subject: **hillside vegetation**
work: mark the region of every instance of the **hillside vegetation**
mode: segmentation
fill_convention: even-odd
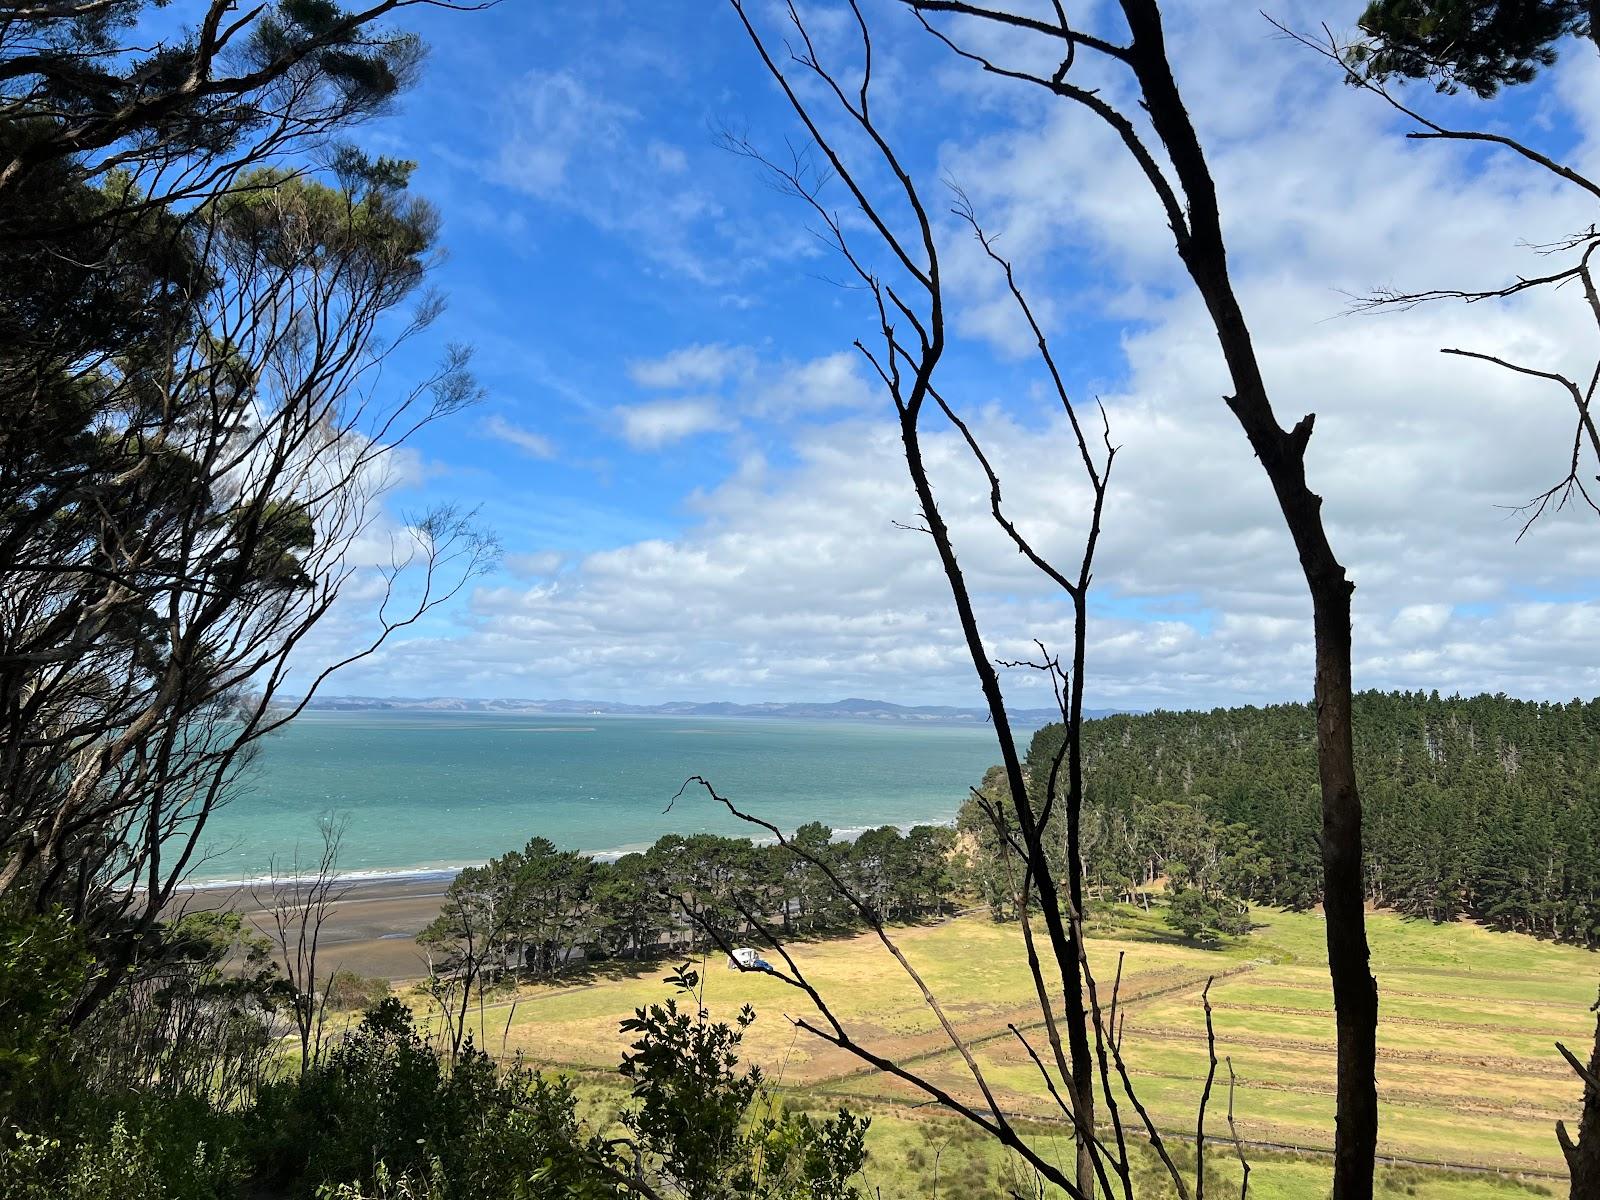
[[[1367,896],[1375,904],[1436,921],[1472,917],[1493,927],[1593,945],[1600,936],[1600,702],[1540,703],[1486,695],[1463,699],[1416,692],[1367,692],[1356,696],[1355,743],[1363,804]],[[1249,899],[1296,909],[1318,903],[1321,872],[1316,839],[1319,822],[1314,712],[1306,703],[1114,716],[1085,724],[1086,869],[1102,887],[1160,872],[1164,864],[1160,832],[1173,826],[1171,809],[1158,821],[1140,820],[1166,804],[1190,808],[1224,829],[1232,825],[1249,834],[1248,863],[1238,863],[1237,886]],[[1028,759],[1034,782],[1046,778],[1062,737],[1058,724],[1037,733]]]

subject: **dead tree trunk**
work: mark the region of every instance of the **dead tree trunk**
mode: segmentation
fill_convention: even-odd
[[[1557,1137],[1569,1167],[1571,1183],[1570,1200],[1600,1200],[1600,1000],[1591,1010],[1597,1012],[1594,1044],[1587,1067],[1570,1051],[1558,1042],[1558,1048],[1584,1083],[1582,1109],[1577,1142],[1571,1139],[1564,1122],[1558,1121],[1556,1127]]]
[[[1362,865],[1362,816],[1354,764],[1351,691],[1351,583],[1331,547],[1321,517],[1322,498],[1307,487],[1304,457],[1315,419],[1310,413],[1286,432],[1276,419],[1247,325],[1230,280],[1215,190],[1198,138],[1171,73],[1156,0],[1122,0],[1132,37],[1128,54],[1154,128],[1171,159],[1187,205],[1187,226],[1176,229],[1178,252],[1209,311],[1236,392],[1226,399],[1268,476],[1297,551],[1313,605],[1318,758],[1322,809],[1321,846],[1326,937],[1337,1034],[1337,1081],[1334,1200],[1366,1200],[1371,1196],[1378,1121],[1375,1074],[1378,998],[1366,941]]]
[[[1231,377],[1233,394],[1225,398],[1266,472],[1297,551],[1312,602],[1326,936],[1337,1033],[1337,1121],[1333,1200],[1371,1200],[1378,1117],[1375,1079],[1377,988],[1370,971],[1364,920],[1361,810],[1354,767],[1351,690],[1351,583],[1331,547],[1321,517],[1321,499],[1306,483],[1304,456],[1315,418],[1309,414],[1287,431],[1278,422],[1230,275],[1215,186],[1200,142],[1173,75],[1157,0],[1120,0],[1128,40],[1118,43],[1073,29],[1061,4],[1056,4],[1054,23],[990,8],[970,0],[904,0],[933,34],[958,54],[997,75],[1037,85],[1088,110],[1115,133],[1147,179],[1162,206],[1180,258],[1206,306]],[[1049,77],[999,64],[985,54],[967,49],[927,22],[930,13],[954,13],[1057,40],[1063,57]],[[1096,89],[1081,87],[1070,76],[1079,52],[1097,55],[1130,71],[1139,89],[1139,107],[1155,135],[1155,148],[1135,120]]]

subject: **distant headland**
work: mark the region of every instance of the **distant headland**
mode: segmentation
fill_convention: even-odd
[[[369,711],[373,710],[526,714],[760,718],[802,720],[837,720],[931,724],[975,725],[988,723],[989,713],[984,709],[926,705],[907,706],[881,700],[850,698],[829,702],[760,702],[752,703],[675,701],[652,705],[585,700],[484,699],[452,697],[421,697],[317,696],[306,707],[322,711]],[[1049,708],[1011,710],[1010,716],[1017,725],[1035,728],[1061,719],[1058,710]],[[1101,717],[1127,710],[1086,710],[1085,717]]]

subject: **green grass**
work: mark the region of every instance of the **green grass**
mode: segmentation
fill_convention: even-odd
[[[1006,1182],[1027,1182],[1027,1173],[1020,1162],[963,1122],[932,1110],[909,1110],[901,1106],[868,1100],[852,1102],[852,1108],[872,1118],[868,1136],[869,1158],[862,1182],[873,1200],[960,1200],[1003,1195]],[[1414,1168],[1379,1166],[1376,1191],[1381,1200],[1531,1200],[1565,1193],[1552,1182],[1458,1174]],[[1249,1154],[1251,1170],[1249,1195],[1256,1200],[1326,1200],[1329,1188],[1328,1164],[1324,1158],[1252,1150]],[[585,1117],[600,1128],[612,1128],[626,1094],[613,1077],[586,1076],[578,1088]],[[1142,1200],[1159,1200],[1176,1195],[1153,1153],[1134,1143],[1136,1194]],[[1207,1155],[1208,1194],[1229,1197],[1238,1196],[1239,1169],[1232,1148],[1214,1143]],[[1022,1131],[1039,1151],[1058,1164],[1071,1162],[1072,1149],[1059,1128],[1023,1124]],[[1193,1181],[1194,1157],[1189,1146],[1174,1146],[1174,1155],[1187,1181]],[[815,1094],[793,1096],[791,1101],[821,1117],[829,1111]]]
[[[1465,925],[1436,926],[1375,913],[1368,925],[1383,1014],[1379,1074],[1383,1156],[1479,1166],[1501,1171],[1561,1172],[1563,1164],[1552,1132],[1555,1119],[1576,1116],[1580,1089],[1552,1043],[1588,1046],[1599,959],[1587,952]],[[1097,921],[1088,945],[1104,999],[1121,955],[1126,1056],[1140,1095],[1163,1130],[1190,1131],[1207,1065],[1201,991],[1210,976],[1218,1054],[1230,1058],[1238,1079],[1234,1100],[1240,1134],[1248,1140],[1319,1149],[1332,1143],[1334,1039],[1319,915],[1259,911],[1257,933],[1218,952],[1179,943],[1152,915],[1124,909]],[[927,1195],[939,1146],[942,1195],[992,1194],[1004,1164],[986,1142],[931,1110],[907,1108],[915,1093],[793,1027],[784,1017],[816,1017],[807,998],[769,977],[727,971],[718,957],[705,965],[705,999],[714,1016],[727,1017],[748,1001],[761,1016],[746,1038],[746,1056],[811,1104],[849,1103],[874,1113],[872,1181],[886,1197]],[[900,929],[893,935],[973,1049],[1000,1100],[1019,1117],[1048,1121],[1055,1111],[1034,1067],[1005,1024],[1035,1025],[1037,1006],[1016,929],[968,916],[942,925]],[[977,1089],[918,992],[874,938],[863,937],[797,945],[791,951],[856,1039],[970,1100]],[[664,997],[659,970],[612,973],[577,986],[529,988],[484,1012],[481,1043],[545,1063],[603,1071],[614,1066],[624,1046],[616,1025],[634,1009]],[[1323,1200],[1328,1160],[1255,1153],[1250,1193],[1261,1200]],[[1438,1200],[1530,1194],[1491,1175],[1445,1175],[1401,1169],[1384,1174],[1388,1195]],[[1225,1132],[1227,1069],[1222,1067],[1211,1115],[1212,1134]],[[1038,1136],[1051,1145],[1063,1142],[1059,1128],[1040,1123]],[[982,1174],[988,1191],[965,1186]],[[1213,1162],[1227,1169],[1222,1146]]]

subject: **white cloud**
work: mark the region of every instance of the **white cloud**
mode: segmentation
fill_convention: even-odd
[[[808,240],[786,225],[773,227],[750,212],[729,213],[722,199],[726,187],[716,186],[717,173],[736,169],[730,161],[710,170],[703,155],[692,161],[686,148],[650,135],[645,114],[615,100],[580,67],[529,71],[505,92],[485,131],[495,146],[487,162],[476,166],[483,178],[543,203],[557,206],[625,244],[634,252],[641,275],[665,270],[702,284],[721,284],[745,274],[760,263],[812,252]]]
[[[508,107],[509,135],[502,146],[494,168],[497,178],[533,195],[545,198],[561,196],[570,186],[569,171],[574,159],[595,148],[604,150],[618,144],[634,114],[627,108],[595,92],[569,71],[529,72],[519,83]]]
[[[689,166],[687,155],[682,148],[659,140],[652,140],[647,147],[647,152],[653,164],[662,171],[669,174],[681,174],[687,171]]]
[[[792,471],[753,473],[706,496],[703,523],[680,538],[653,539],[582,557],[557,578],[543,572],[529,585],[483,587],[473,597],[469,629],[449,638],[415,641],[378,667],[391,690],[447,669],[456,690],[528,694],[827,697],[858,693],[973,703],[972,672],[944,583],[924,535],[895,527],[914,521],[915,509],[893,428],[883,421],[859,418],[802,436]],[[1304,589],[1266,497],[1244,504],[1259,487],[1248,452],[1224,426],[1220,436],[1177,447],[1134,466],[1133,450],[1118,469],[1127,471],[1109,518],[1091,634],[1091,702],[1178,706],[1305,696],[1312,659]],[[1334,530],[1357,579],[1356,669],[1359,686],[1503,689],[1533,696],[1600,689],[1600,662],[1600,604],[1518,601],[1506,583],[1514,550],[1495,518],[1444,529],[1440,505],[1396,520],[1420,552],[1410,574],[1375,569],[1395,556],[1381,521],[1341,525]],[[996,533],[987,516],[982,480],[956,439],[942,433],[929,439],[929,462],[977,597],[991,656],[1024,658],[1035,636],[1062,647],[1070,635],[1069,611]],[[1061,425],[1030,429],[993,414],[976,425],[997,459],[1011,463],[1007,496],[1043,548],[1070,558],[1082,514],[1082,491],[1070,471],[1051,471],[1068,450]],[[1127,445],[1149,448],[1164,419],[1152,408],[1119,404],[1113,413]],[[1480,613],[1456,574],[1498,578],[1494,611]],[[1037,682],[1021,672],[1008,681],[1018,702],[1043,703]],[[1170,614],[1151,618],[1129,608],[1143,597],[1160,602]],[[1592,558],[1569,566],[1569,581],[1596,567]]]
[[[542,460],[551,460],[557,457],[558,449],[548,436],[518,425],[497,414],[489,417],[482,422],[481,429],[488,436],[508,444],[530,457]]]
[[[884,402],[881,394],[863,373],[861,355],[855,351],[840,351],[803,361],[765,359],[750,347],[695,343],[654,359],[629,364],[629,378],[642,387],[658,390],[713,389],[719,391],[725,410],[764,419],[784,420],[843,410],[859,410]]]
[[[727,429],[729,425],[714,400],[699,398],[681,398],[617,407],[614,412],[620,423],[620,433],[629,444],[640,449],[655,449],[698,434]]]
[[[654,389],[717,386],[733,375],[748,369],[750,356],[745,349],[717,344],[697,344],[678,349],[656,359],[636,361],[629,365],[629,376],[640,386]]]
[[[1556,513],[1519,544],[1508,511],[1564,473],[1572,419],[1561,395],[1541,383],[1437,353],[1462,344],[1582,374],[1595,337],[1576,295],[1542,292],[1502,306],[1436,307],[1382,317],[1341,317],[1348,291],[1497,282],[1533,267],[1524,247],[1588,225],[1588,208],[1531,168],[1435,143],[1406,143],[1381,103],[1346,87],[1309,54],[1272,37],[1254,9],[1208,6],[1172,26],[1173,52],[1218,180],[1239,288],[1281,421],[1319,414],[1307,464],[1339,553],[1356,583],[1355,657],[1358,686],[1488,690],[1553,697],[1600,692],[1600,544],[1593,514]],[[696,500],[696,521],[676,537],[641,540],[477,591],[462,627],[387,652],[381,669],[391,691],[446,677],[481,693],[819,697],[853,694],[973,702],[972,670],[927,538],[894,526],[917,523],[892,414],[848,349],[805,361],[700,341],[630,370],[640,387],[694,391],[615,410],[622,437],[646,449],[731,428],[747,414],[783,436]],[[1092,703],[1177,706],[1306,696],[1312,668],[1306,587],[1265,477],[1222,399],[1228,385],[1207,317],[1181,275],[1159,213],[1117,146],[1087,119],[963,70],[959,76],[1002,125],[940,155],[1019,266],[1082,404],[1103,393],[1119,453],[1096,580],[1089,682]],[[1004,476],[1007,507],[1043,548],[1070,560],[1083,527],[1085,494],[1065,424],[1047,396],[1013,380],[1032,352],[989,265],[948,229],[957,343],[950,352],[948,394],[971,419]],[[1064,645],[1070,613],[992,527],[982,477],[952,434],[930,431],[927,457],[996,656],[1021,657],[1033,636]],[[1110,386],[1077,363],[1086,338],[1119,342],[1129,370]],[[1574,105],[1595,91],[1600,63],[1576,54],[1563,64],[1557,100]]]
[[[751,383],[749,390],[753,407],[760,413],[783,418],[841,409],[859,409],[886,402],[881,392],[867,381],[861,369],[861,356],[855,351],[842,351],[801,363],[784,365],[770,372],[766,378]]]

